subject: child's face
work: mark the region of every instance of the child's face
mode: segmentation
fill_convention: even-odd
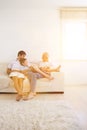
[[[43,55],[42,60],[44,61],[48,61],[49,57],[47,53]]]

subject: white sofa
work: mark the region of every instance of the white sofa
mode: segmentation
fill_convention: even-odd
[[[59,92],[64,93],[64,73],[62,72],[52,72],[52,74],[54,78],[54,79],[50,81],[48,80],[49,79],[43,78],[37,80],[36,88],[36,92]],[[7,67],[8,63],[0,63],[0,93],[12,93],[16,92],[13,85],[13,82],[9,77],[6,72]],[[29,82],[27,78],[24,82],[25,89],[26,88],[30,87],[29,86]]]

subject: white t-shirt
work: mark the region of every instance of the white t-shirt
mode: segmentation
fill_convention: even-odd
[[[20,70],[24,70],[29,69],[29,67],[21,65],[20,68]]]
[[[14,70],[20,70],[20,66],[21,66],[19,61],[17,60],[15,60],[11,62],[8,66],[9,69]]]
[[[9,69],[14,70],[20,70],[18,71],[23,70],[26,68],[23,66],[22,66],[18,60],[14,60],[16,61],[11,62],[8,66]],[[16,72],[12,72],[9,74],[9,78],[10,77],[16,76],[20,78],[25,78],[24,74],[23,74],[19,72],[18,72],[14,71]]]

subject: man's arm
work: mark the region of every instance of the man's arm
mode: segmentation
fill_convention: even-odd
[[[20,74],[21,73],[25,75],[27,75],[29,71],[29,69],[24,69],[26,70],[20,70]]]
[[[11,73],[11,69],[9,68],[7,68],[7,74],[9,75]]]
[[[22,71],[18,70],[12,70],[9,68],[7,68],[7,72],[8,76],[11,72],[17,72],[24,73]]]

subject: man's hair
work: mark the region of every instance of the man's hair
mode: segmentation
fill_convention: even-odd
[[[26,55],[26,52],[22,50],[18,52],[18,56],[21,55]]]

